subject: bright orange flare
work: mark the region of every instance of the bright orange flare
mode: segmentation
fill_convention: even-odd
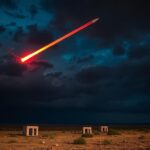
[[[24,62],[33,57],[36,55],[37,55],[42,52],[53,46],[58,43],[73,35],[78,32],[87,27],[93,24],[99,20],[99,18],[95,18],[97,19],[92,19],[94,20],[90,21],[74,30],[63,36],[52,42],[45,46],[30,54],[22,58],[21,59],[22,62]]]

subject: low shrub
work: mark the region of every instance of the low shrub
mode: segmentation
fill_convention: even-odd
[[[50,139],[54,139],[55,138],[55,134],[54,136],[53,134],[49,136]]]
[[[109,135],[120,135],[120,132],[114,129],[109,129],[108,134]]]
[[[80,138],[75,139],[73,143],[74,144],[86,144],[86,140],[84,138],[80,137]]]

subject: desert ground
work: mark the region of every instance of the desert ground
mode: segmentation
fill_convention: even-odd
[[[64,131],[54,130],[43,130],[39,131],[39,136],[37,137],[27,137],[23,135],[21,130],[19,131],[14,131],[8,130],[10,131],[1,130],[0,133],[0,150],[150,150],[150,130],[148,129],[115,129],[116,132],[117,130],[117,134],[113,132],[112,134],[102,134],[97,131],[93,131],[93,137],[84,137],[84,138],[86,142],[85,144],[76,144],[75,145],[74,140],[82,136],[82,133],[79,131],[68,131],[62,130]]]

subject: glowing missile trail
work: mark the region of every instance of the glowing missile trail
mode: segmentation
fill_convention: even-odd
[[[99,18],[96,18],[79,27],[75,29],[67,34],[63,36],[48,44],[34,52],[22,58],[21,57],[21,62],[24,62],[28,60],[36,55],[40,54],[41,53],[51,47],[60,42],[73,35],[87,27],[93,24],[99,20]]]

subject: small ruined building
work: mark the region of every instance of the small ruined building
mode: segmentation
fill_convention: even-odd
[[[108,133],[108,126],[100,126],[100,132],[103,133]]]
[[[23,134],[26,136],[38,136],[39,132],[38,134],[39,130],[39,126],[24,126],[23,129]]]
[[[92,127],[83,127],[82,132],[84,133],[82,134],[87,134],[91,135],[92,133]]]

